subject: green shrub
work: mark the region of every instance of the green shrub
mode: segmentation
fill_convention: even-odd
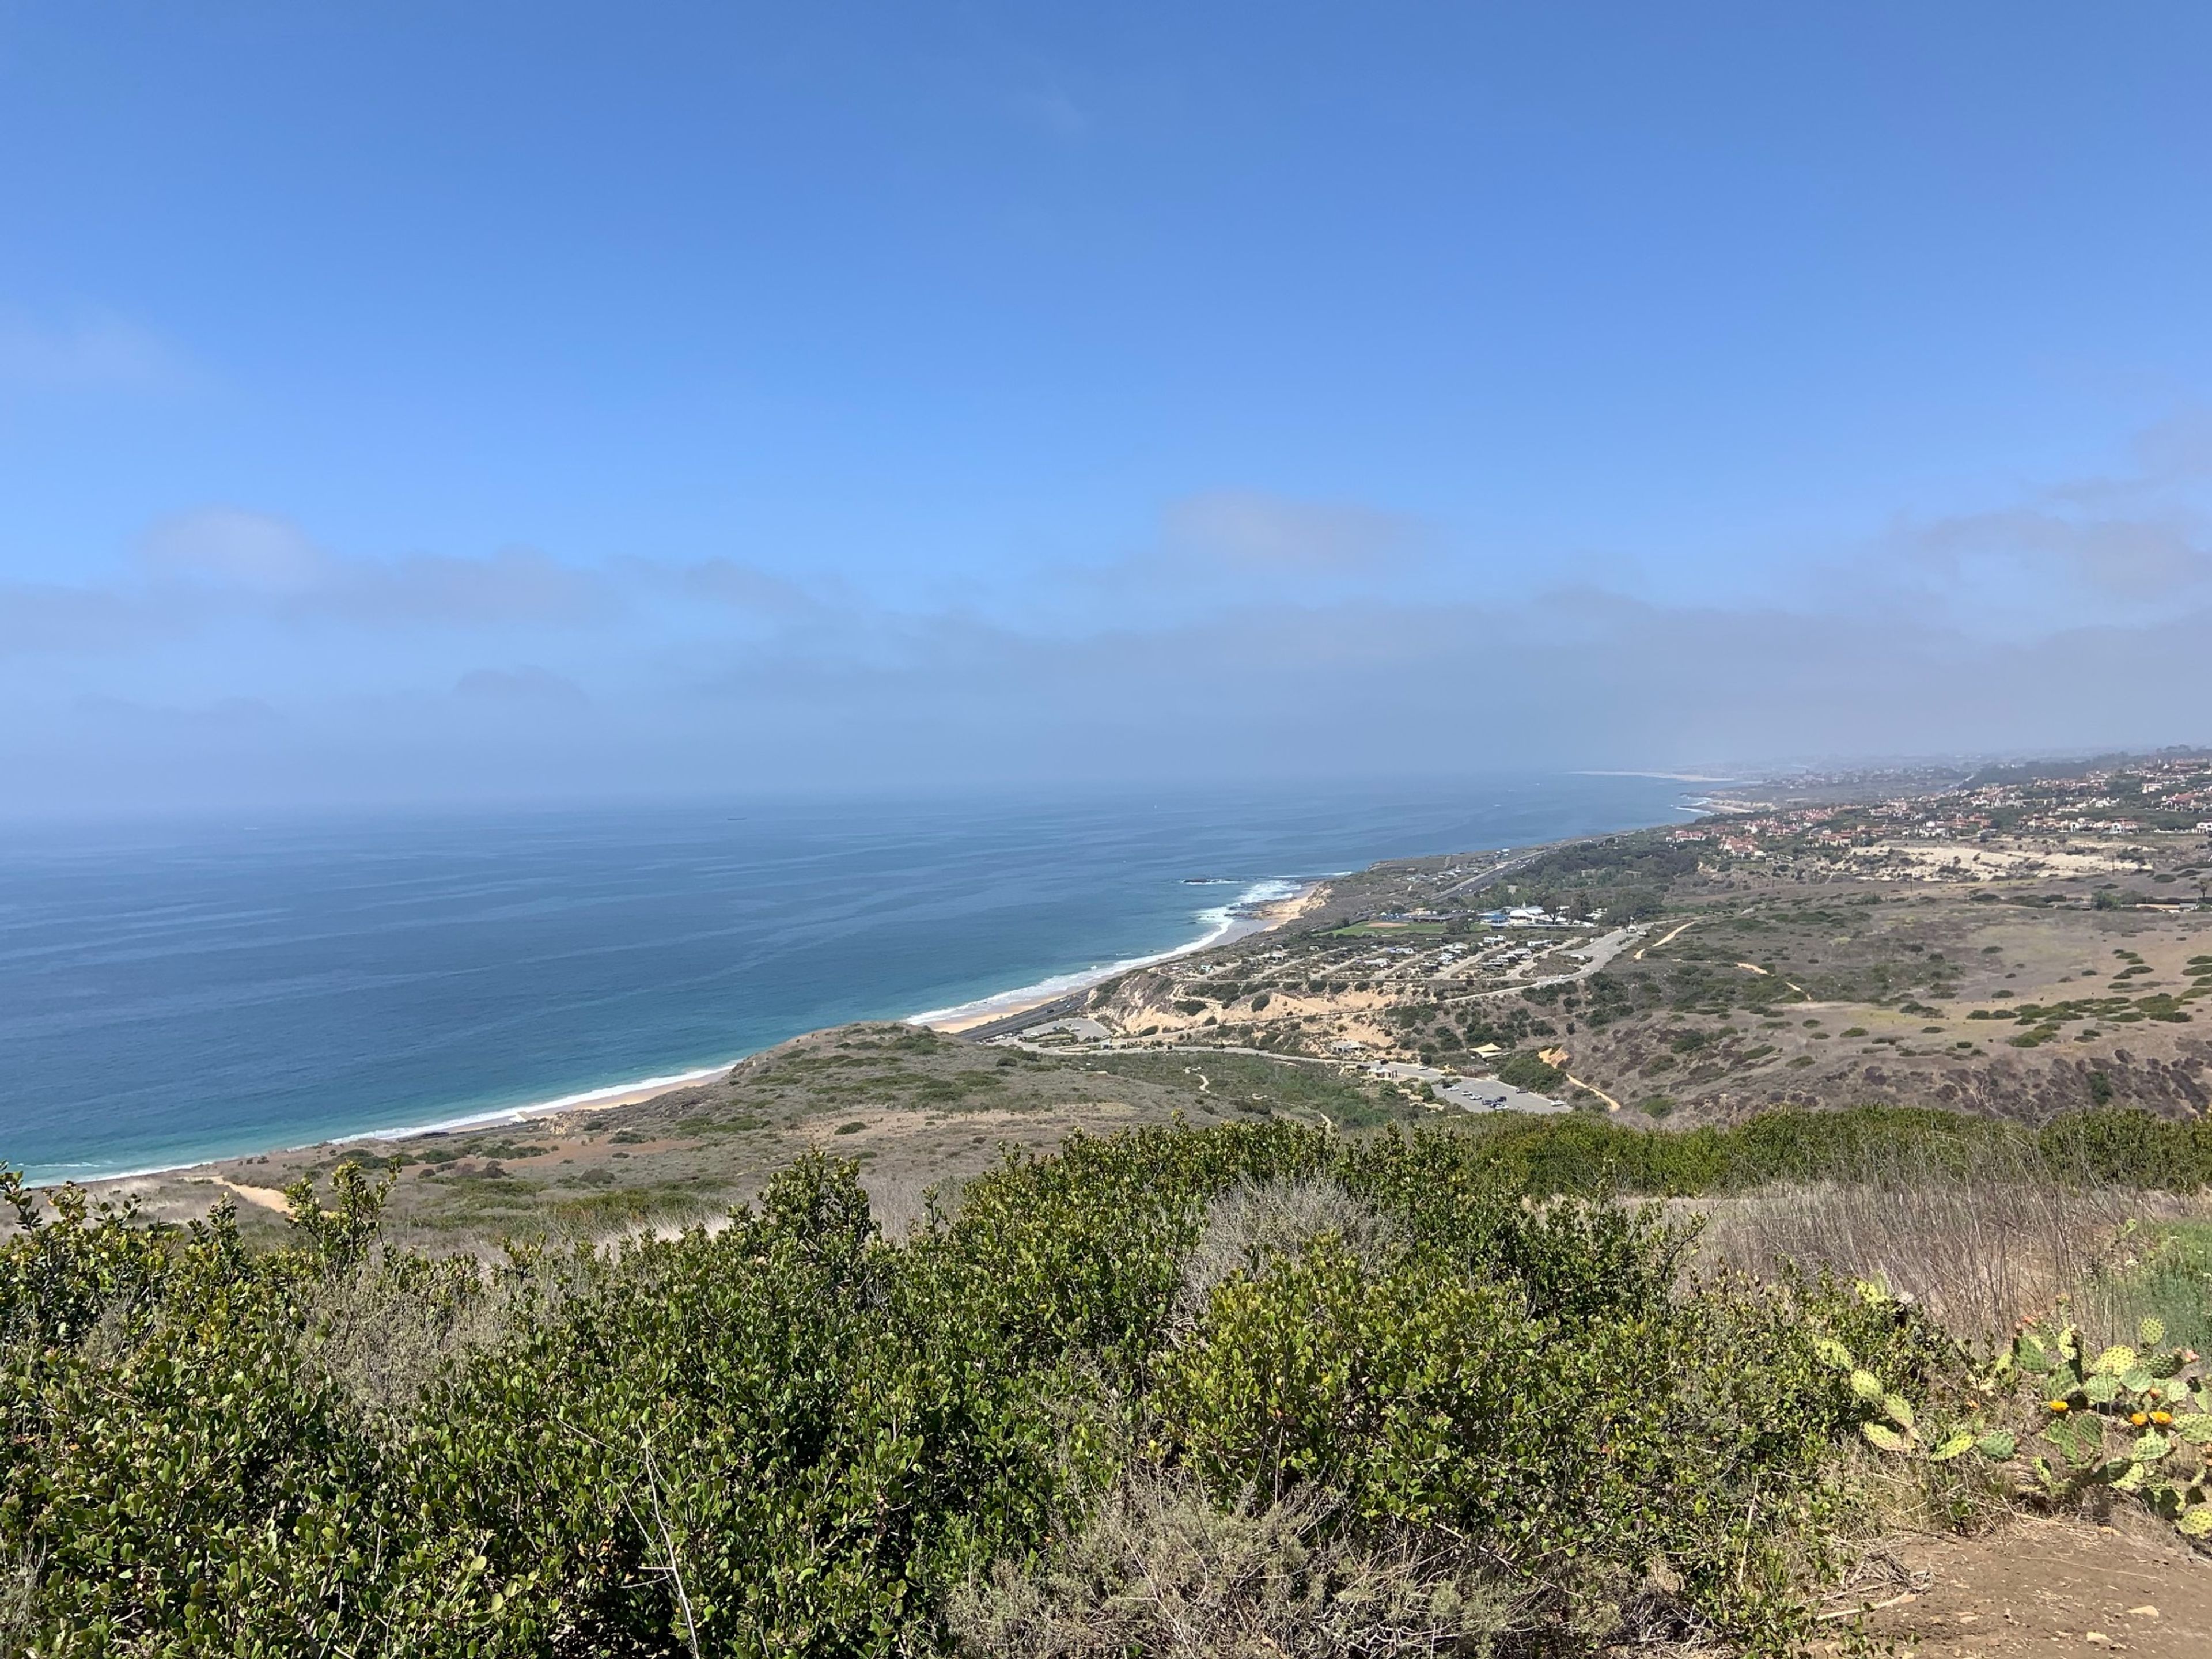
[[[1715,1191],[1905,1157],[1935,1164],[1995,1136],[2088,1177],[2203,1181],[2206,1131],[2127,1113],[2085,1114],[2036,1133],[1914,1113],[1769,1114],[1735,1128],[1668,1134],[1579,1116],[1346,1139],[1286,1118],[1073,1139],[1052,1158],[1012,1156],[900,1244],[878,1237],[854,1164],[810,1154],[720,1229],[482,1262],[390,1251],[376,1240],[380,1189],[349,1165],[322,1202],[301,1185],[286,1248],[249,1251],[226,1210],[190,1228],[157,1227],[64,1190],[48,1205],[0,1175],[21,1225],[0,1252],[0,1558],[29,1575],[6,1640],[28,1653],[246,1653],[899,1655],[945,1650],[956,1602],[1003,1635],[1076,1613],[1070,1578],[1145,1468],[1221,1521],[1173,1522],[1178,1551],[1278,1551],[1276,1586],[1229,1602],[1323,1652],[1346,1608],[1310,1603],[1315,1586],[1374,1582],[1510,1597],[1528,1618],[1598,1633],[1628,1615],[1774,1652],[1796,1639],[1832,1516],[1834,1450],[1875,1420],[1822,1347],[1839,1343],[1923,1418],[1962,1388],[1959,1352],[1912,1311],[1822,1285],[1684,1284],[1685,1233],[1611,1195]],[[1031,1587],[993,1614],[973,1601],[986,1583]],[[579,1203],[660,1200],[616,1190]]]
[[[1539,1093],[1559,1088],[1565,1081],[1565,1072],[1544,1060],[1535,1050],[1523,1049],[1507,1056],[1495,1069],[1499,1079],[1515,1087]]]

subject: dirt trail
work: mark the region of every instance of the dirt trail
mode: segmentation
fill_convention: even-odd
[[[286,1216],[290,1214],[290,1201],[280,1189],[239,1183],[218,1176],[211,1178],[215,1184],[247,1202]]]
[[[2130,1524],[2124,1531],[2075,1522],[2022,1522],[1984,1539],[1916,1540],[1896,1550],[1899,1580],[1868,1591],[1869,1602],[1892,1601],[1867,1617],[1873,1635],[1923,1659],[2025,1659],[2027,1656],[2131,1654],[2144,1659],[2204,1659],[2212,1654],[2212,1565],[2154,1523]],[[1839,1639],[1816,1644],[1816,1653],[1840,1653]]]
[[[1698,918],[1692,918],[1684,921],[1665,935],[1650,945],[1638,949],[1634,953],[1635,959],[1642,959],[1648,950],[1662,948],[1688,928],[1695,925]]]
[[[1589,1093],[1606,1103],[1608,1111],[1618,1112],[1623,1109],[1619,1099],[1594,1085],[1575,1076],[1571,1073],[1562,1072],[1568,1083]]]

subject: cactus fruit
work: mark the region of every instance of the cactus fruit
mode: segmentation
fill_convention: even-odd
[[[2069,1324],[2051,1334],[2026,1327],[1984,1380],[1984,1391],[1996,1394],[2013,1374],[2033,1381],[2049,1413],[2039,1437],[2063,1456],[2063,1474],[2044,1457],[2033,1460],[2031,1471],[2045,1498],[2064,1502],[2098,1485],[2133,1494],[2193,1540],[2212,1538],[2212,1476],[2202,1466],[2175,1469],[2170,1462],[2183,1447],[2212,1444],[2212,1382],[2194,1370],[2198,1357],[2186,1350],[2164,1350],[2165,1327],[2154,1318],[2139,1327],[2140,1346],[2116,1345],[2086,1358],[2078,1330]],[[2000,1463],[2019,1454],[2014,1439],[1993,1432],[1982,1437],[1985,1454]],[[2127,1437],[2124,1455],[2106,1455],[2107,1426]]]

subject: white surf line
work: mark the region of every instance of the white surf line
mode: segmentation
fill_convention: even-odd
[[[172,1163],[104,1173],[87,1172],[41,1179],[33,1184],[42,1188],[71,1183],[86,1185],[150,1179],[260,1157],[275,1157],[373,1141],[394,1141],[526,1121],[568,1110],[593,1110],[641,1102],[722,1075],[746,1055],[714,1065],[571,1093],[550,1099],[486,1110],[422,1124],[399,1125],[331,1133],[314,1141],[274,1146],[261,1146],[244,1152],[210,1153]]]
[[[1270,930],[1276,923],[1239,913],[1257,905],[1278,903],[1304,896],[1321,883],[1270,878],[1250,884],[1231,902],[1200,911],[1193,918],[1209,930],[1199,938],[1162,951],[1070,971],[959,1005],[905,1016],[903,1023],[919,1026],[982,1024],[994,1017],[1013,1014],[1129,972]]]
[[[521,1122],[570,1110],[595,1110],[642,1101],[726,1074],[738,1061],[733,1060],[681,1073],[653,1076],[507,1108],[494,1109],[416,1126],[393,1127],[337,1136],[312,1145],[342,1145],[357,1141],[399,1139],[447,1133],[506,1123]]]

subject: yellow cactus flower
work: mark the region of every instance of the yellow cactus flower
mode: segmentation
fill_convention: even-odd
[[[2153,1424],[2161,1427],[2170,1425],[2173,1419],[2171,1413],[2162,1409],[2154,1411],[2148,1414]]]
[[[2131,1425],[2139,1428],[2146,1426],[2149,1421],[2148,1414],[2143,1412],[2139,1411],[2130,1413],[2128,1419]]]
[[[2069,1402],[2062,1398],[2052,1398],[2046,1402],[2048,1407],[2052,1413],[2062,1414],[2067,1413],[2070,1408]]]

